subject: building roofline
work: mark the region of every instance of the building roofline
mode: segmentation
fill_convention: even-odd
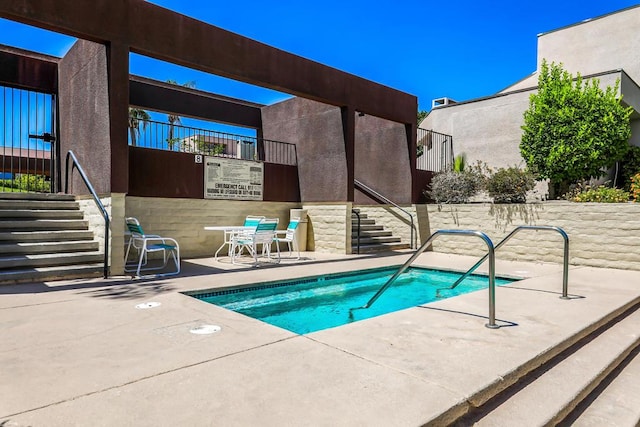
[[[552,33],[567,29],[573,27],[588,23],[593,21],[605,18],[609,16],[628,11],[632,9],[639,8],[640,4],[631,6],[615,11],[605,14],[592,18],[588,18],[579,22],[560,27],[558,28],[537,34],[537,37],[539,37]]]
[[[492,95],[476,98],[464,101],[459,101],[453,104],[446,105],[440,106],[431,110],[432,111],[445,109],[467,104],[478,102],[510,95],[534,90],[538,87],[537,85],[529,87],[507,92],[499,93]],[[617,73],[623,74],[633,81],[626,72],[622,69],[614,69],[606,71],[583,76],[580,76],[584,79],[590,79],[606,75]],[[518,81],[522,81],[522,79]]]

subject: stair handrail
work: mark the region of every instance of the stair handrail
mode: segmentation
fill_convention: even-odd
[[[69,159],[72,158],[72,168],[76,168],[80,174],[87,188],[90,192],[96,204],[100,210],[105,221],[104,268],[104,279],[108,278],[109,274],[109,267],[108,263],[109,255],[109,235],[110,223],[109,216],[105,208],[88,178],[84,170],[72,150],[69,150],[66,157],[65,186],[65,194],[68,194],[69,176]]]
[[[392,205],[407,215],[410,219],[410,248],[412,249],[416,248],[417,244],[417,231],[415,231],[415,227],[414,222],[413,215],[403,208],[396,203],[386,197],[358,180],[354,179],[354,184],[362,190],[371,194],[388,204]]]
[[[546,230],[558,232],[562,236],[564,241],[563,256],[563,282],[561,299],[570,299],[568,296],[568,270],[569,248],[569,238],[566,232],[562,228],[553,226],[520,225],[513,230],[495,246],[495,252],[501,247],[517,233],[522,230]],[[437,289],[436,294],[441,290],[450,290],[456,287],[465,279],[470,275],[485,261],[489,254],[487,253],[451,286],[447,288],[443,288]]]
[[[499,328],[495,321],[495,249],[492,241],[486,234],[480,231],[474,230],[442,229],[444,230],[438,230],[432,234],[398,270],[376,293],[366,304],[358,309],[367,309],[376,301],[413,262],[417,257],[423,253],[433,240],[442,235],[471,235],[479,237],[486,243],[488,248],[489,266],[489,323],[485,324],[486,328],[495,329]]]
[[[357,254],[360,254],[360,248],[361,228],[361,220],[360,213],[356,209],[352,209],[352,213],[356,215],[357,217]]]

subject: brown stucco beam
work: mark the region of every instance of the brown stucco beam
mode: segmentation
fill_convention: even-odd
[[[58,90],[58,65],[56,61],[40,58],[26,51],[21,51],[5,48],[0,45],[0,85],[23,89],[55,94]]]
[[[153,82],[131,79],[129,85],[129,104],[145,109],[151,109],[184,116],[211,120],[228,124],[258,129],[262,127],[261,112],[259,107],[245,105],[205,94],[187,90],[179,86],[171,87],[167,85],[154,84]]]
[[[348,106],[355,110],[396,122],[408,124],[416,121],[417,100],[415,96],[390,88],[278,49],[141,0],[97,0],[89,2],[73,0],[23,0],[19,1],[0,2],[0,16],[84,39],[106,43],[117,42],[130,47],[131,51],[191,68],[341,107]]]

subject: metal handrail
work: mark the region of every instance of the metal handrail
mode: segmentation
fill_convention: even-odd
[[[109,233],[110,223],[109,216],[104,206],[100,200],[86,175],[77,158],[73,152],[69,150],[66,157],[65,186],[65,193],[68,194],[69,174],[69,159],[73,159],[72,168],[75,167],[78,171],[88,189],[101,212],[105,221],[105,239],[104,262],[104,278],[108,278],[109,274],[109,267],[108,263],[109,251]]]
[[[563,237],[564,243],[563,275],[563,286],[561,299],[569,299],[568,294],[568,269],[569,247],[569,239],[567,233],[561,228],[553,226],[536,226],[525,225],[517,227],[512,231],[501,241],[495,246],[495,252],[506,243],[514,235],[518,232],[525,229],[530,230],[545,230],[556,231]],[[436,296],[440,290],[450,290],[456,287],[465,279],[470,275],[485,261],[489,254],[486,254],[450,287],[437,289]]]
[[[360,213],[356,209],[352,209],[352,213],[354,213],[357,217],[357,254],[360,254],[360,248],[361,228],[361,220]]]
[[[401,207],[396,203],[359,181],[354,179],[354,184],[359,187],[372,194],[386,203],[392,205],[398,209],[406,214],[410,219],[411,234],[410,239],[410,245],[411,249],[416,248],[417,244],[417,232],[414,224],[413,215]]]
[[[422,254],[433,240],[442,235],[473,235],[479,237],[487,244],[489,261],[489,323],[484,325],[488,328],[495,329],[500,327],[495,322],[495,251],[494,246],[491,240],[485,233],[474,230],[439,230],[433,233],[427,240],[400,268],[375,294],[361,309],[368,309],[386,290],[410,265],[418,256]]]

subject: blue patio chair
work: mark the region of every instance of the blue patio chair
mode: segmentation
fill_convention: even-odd
[[[279,221],[276,217],[272,219],[266,218],[259,222],[254,232],[250,233],[244,233],[238,234],[232,237],[232,246],[231,251],[232,263],[236,264],[236,258],[240,255],[245,247],[254,258],[254,265],[258,265],[258,246],[261,245],[262,255],[271,260],[271,248],[272,244],[275,240],[275,233]],[[277,250],[277,260],[280,261],[280,253],[279,248],[276,244]]]
[[[286,242],[289,250],[290,257],[292,257],[292,246],[297,250],[297,256],[296,260],[300,260],[300,254],[299,247],[298,243],[296,239],[296,232],[299,222],[298,218],[290,221],[288,226],[286,230],[280,230],[276,232],[276,239],[277,243]],[[277,236],[282,235],[283,237]]]
[[[178,274],[180,271],[180,261],[179,246],[176,240],[156,235],[151,235],[145,234],[143,229],[139,222],[136,218],[130,217],[125,220],[130,236],[125,256],[125,272],[131,273],[135,273],[135,276],[144,277],[149,275],[143,273],[156,270],[161,270],[166,268],[170,260],[173,260],[175,267],[175,271],[153,274],[153,276],[165,276]],[[159,267],[147,267],[148,253],[162,252],[163,258],[163,265]],[[137,258],[135,263],[127,263],[128,258],[132,248],[136,250],[137,254]]]
[[[232,230],[224,231],[224,239],[223,243],[214,254],[214,259],[217,260],[219,252],[220,252],[226,244],[228,247],[228,256],[231,257],[232,239],[235,235],[243,234],[249,234],[253,232],[257,226],[260,221],[266,217],[262,216],[255,216],[249,215],[245,218],[243,226],[246,227],[251,227],[250,229],[241,231],[242,232]]]

